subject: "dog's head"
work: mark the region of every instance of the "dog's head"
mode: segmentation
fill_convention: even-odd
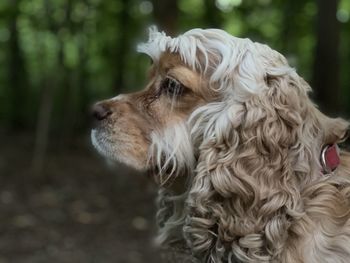
[[[92,141],[97,150],[107,158],[123,162],[130,166],[140,170],[154,169],[154,162],[162,163],[160,169],[171,166],[175,169],[175,163],[170,163],[170,159],[176,156],[177,162],[184,164],[188,162],[187,158],[193,159],[191,147],[188,128],[185,123],[195,108],[204,104],[206,100],[203,86],[205,83],[199,72],[185,63],[176,52],[164,51],[152,56],[153,63],[149,72],[149,81],[144,90],[136,93],[120,95],[111,99],[99,102],[93,106],[94,115],[99,120],[96,127],[92,132]],[[182,147],[188,148],[189,153],[181,153],[185,156],[176,155],[176,152],[186,149],[176,149]],[[144,46],[146,52],[151,52],[151,47]],[[161,147],[165,151],[159,152],[157,147]]]
[[[200,29],[191,30],[176,38],[171,38],[153,28],[151,28],[149,42],[139,46],[139,51],[148,54],[153,61],[149,75],[149,81],[144,90],[136,93],[122,95],[97,103],[94,107],[94,114],[99,122],[92,132],[92,141],[97,150],[107,158],[120,161],[137,169],[144,170],[155,168],[160,172],[171,174],[177,173],[183,169],[193,169],[198,158],[198,152],[208,146],[220,149],[221,145],[231,146],[242,143],[242,138],[236,142],[232,136],[244,122],[245,127],[255,129],[258,123],[270,116],[269,122],[260,133],[268,135],[274,144],[263,146],[269,148],[276,144],[281,144],[285,147],[291,147],[297,143],[297,133],[292,131],[294,126],[302,127],[310,108],[315,109],[306,95],[310,89],[306,82],[290,67],[282,55],[266,46],[246,39],[236,38],[221,30],[213,29],[204,30]],[[338,130],[328,131],[322,130],[322,143],[326,143],[327,137],[333,142],[342,137],[345,126],[338,122],[335,127],[340,126]],[[278,128],[280,120],[287,125]],[[253,140],[257,135],[252,133],[251,138],[244,138]],[[325,118],[324,123],[332,121]],[[261,140],[256,142],[263,144]]]

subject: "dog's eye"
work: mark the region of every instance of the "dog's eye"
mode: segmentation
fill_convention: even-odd
[[[175,79],[171,78],[167,78],[162,81],[161,86],[162,91],[163,91],[170,95],[181,95],[184,89],[184,85]]]

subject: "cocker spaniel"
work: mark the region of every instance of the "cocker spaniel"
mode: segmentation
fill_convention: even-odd
[[[92,131],[92,141],[97,150],[108,159],[117,160],[140,170],[146,170],[151,173],[160,187],[157,218],[159,226],[158,242],[163,245],[184,247],[192,257],[200,262],[316,262],[350,262],[350,154],[338,148],[337,144],[345,140],[349,123],[341,118],[331,118],[321,113],[308,97],[311,88],[288,64],[284,56],[265,45],[232,36],[224,31],[216,29],[193,29],[175,38],[167,36],[155,28],[151,28],[148,42],[140,45],[137,50],[150,56],[153,62],[148,83],[143,91],[119,96],[97,103],[94,107],[94,114],[99,123]]]

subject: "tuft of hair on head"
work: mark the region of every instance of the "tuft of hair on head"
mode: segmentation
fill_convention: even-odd
[[[138,51],[149,55],[153,61],[157,62],[163,52],[177,53],[181,57],[182,61],[192,68],[197,70],[202,74],[207,74],[209,77],[209,85],[212,90],[223,95],[223,97],[230,97],[242,102],[248,99],[252,94],[256,94],[265,88],[265,82],[266,76],[271,75],[273,76],[289,74],[294,71],[288,64],[286,60],[282,55],[265,45],[253,42],[249,39],[243,39],[235,37],[222,30],[216,29],[193,29],[175,38],[171,38],[163,32],[159,32],[155,25],[149,28],[149,38],[148,42],[138,45]]]

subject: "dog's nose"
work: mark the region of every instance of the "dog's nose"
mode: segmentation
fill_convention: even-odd
[[[106,118],[110,115],[112,114],[112,112],[108,106],[104,104],[100,103],[96,103],[92,108],[92,113],[93,117],[100,121],[105,119]]]

